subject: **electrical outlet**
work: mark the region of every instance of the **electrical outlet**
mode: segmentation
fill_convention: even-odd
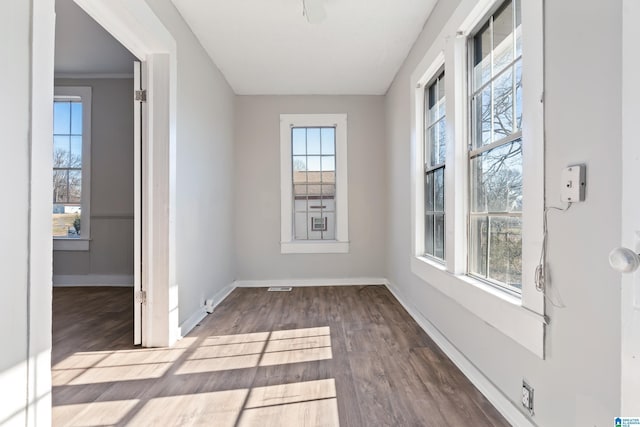
[[[521,401],[523,406],[528,410],[531,415],[533,415],[533,401],[534,389],[523,379],[522,386],[522,399]]]

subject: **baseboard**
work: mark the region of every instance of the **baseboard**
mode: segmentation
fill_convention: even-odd
[[[387,280],[386,285],[388,289],[419,325],[439,347],[452,361],[472,383],[512,425],[527,427],[535,427],[535,424],[514,405],[476,366],[472,363],[428,320],[417,310],[412,305],[405,302],[397,287]]]
[[[282,286],[302,287],[319,286],[343,286],[366,285],[385,285],[388,281],[384,278],[363,277],[361,278],[338,278],[316,279],[286,279],[264,280],[236,280],[234,284],[237,287],[259,287]]]
[[[206,311],[204,306],[202,306],[180,325],[180,336],[181,338],[185,336],[197,325],[206,317],[208,313]],[[230,284],[225,287],[219,291],[211,298],[209,298],[213,300],[213,304],[214,310],[235,288],[234,284]]]
[[[53,275],[53,287],[67,287],[90,286],[106,286],[129,287],[133,287],[134,279],[133,275],[104,275],[91,274],[87,275]]]

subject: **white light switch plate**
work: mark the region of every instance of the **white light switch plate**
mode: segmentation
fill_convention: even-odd
[[[564,202],[568,202],[572,203],[584,201],[585,197],[586,180],[585,179],[586,176],[585,165],[573,165],[563,169],[561,176],[561,200]]]

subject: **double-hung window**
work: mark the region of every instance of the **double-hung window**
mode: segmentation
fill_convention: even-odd
[[[54,249],[63,250],[87,250],[90,233],[89,193],[90,189],[90,137],[91,87],[56,87],[53,105],[53,174],[52,199],[53,203],[52,220],[52,233],[54,240]]]
[[[470,39],[470,67],[469,71],[471,134],[468,154],[470,183],[468,269],[471,275],[519,294],[522,284],[522,266],[523,146],[522,129],[522,57],[520,0],[507,0]]]
[[[444,177],[447,143],[444,78],[444,72],[441,72],[425,89],[424,100],[425,98],[424,119],[425,126],[424,133],[424,160],[425,174],[424,178],[425,224],[424,249],[425,255],[444,262],[445,254],[445,211],[444,206],[445,194]]]
[[[348,228],[346,122],[346,114],[281,114],[281,253],[340,253],[348,252]]]

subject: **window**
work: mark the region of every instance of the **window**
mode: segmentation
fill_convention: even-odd
[[[53,192],[52,233],[54,240],[54,249],[63,250],[87,250],[90,233],[89,194],[90,172],[89,168],[90,150],[90,129],[91,87],[56,87],[53,105]]]
[[[336,210],[335,199],[336,188],[335,159],[335,127],[291,127],[292,153],[292,173],[293,179],[292,192],[294,200],[294,240],[335,240],[335,214]]]
[[[348,208],[347,203],[346,114],[324,114],[318,115],[296,114],[282,114],[281,119],[281,253],[331,253],[348,252]]]
[[[523,160],[522,151],[522,50],[519,0],[509,0],[502,5],[470,40],[471,61],[470,76],[471,143],[469,149],[470,202],[469,207],[469,274],[516,292],[520,292],[522,271],[521,261],[522,253]]]
[[[536,289],[536,276],[543,238],[544,184],[544,167],[543,38],[543,0],[478,0],[461,4],[436,37],[411,76],[413,134],[411,164],[411,216],[412,238],[411,271],[428,286],[435,288],[487,323],[539,356],[544,358],[545,295]],[[436,257],[437,228],[431,231],[429,215],[446,215],[443,249],[446,263]],[[429,172],[438,170],[443,165],[443,211],[436,210],[436,178],[433,176],[433,193],[427,183]],[[440,153],[439,134],[434,130],[440,117],[446,125],[446,162],[435,158]],[[434,105],[446,101],[448,115],[438,109],[430,113]],[[440,96],[439,79],[447,81],[444,93]],[[433,236],[433,255],[428,236]]]
[[[444,249],[445,241],[445,196],[444,175],[447,145],[445,99],[444,72],[441,72],[431,84],[426,86],[424,97],[425,101],[424,116],[425,127],[424,132],[424,161],[425,175],[424,179],[425,201],[425,232],[424,243],[425,255],[432,257],[440,261],[444,261],[445,255]]]

